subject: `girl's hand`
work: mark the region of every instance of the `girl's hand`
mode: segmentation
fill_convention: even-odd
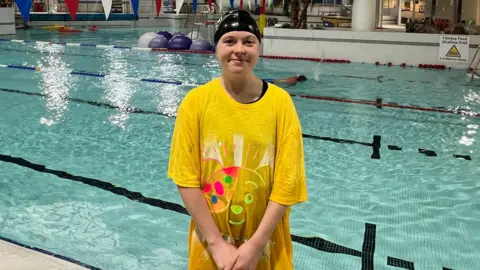
[[[247,241],[238,248],[236,261],[233,267],[233,270],[255,270],[264,250],[264,245],[258,244],[252,241]]]
[[[213,259],[219,270],[232,270],[237,258],[237,248],[229,243],[222,239],[219,242],[212,245],[209,245],[209,249],[212,255]]]

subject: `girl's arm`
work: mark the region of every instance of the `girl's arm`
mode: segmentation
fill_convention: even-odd
[[[200,188],[194,188],[177,186],[182,199],[185,205],[187,210],[194,220],[196,226],[200,231],[210,247],[214,245],[223,239],[214,221],[210,211]]]
[[[254,234],[250,240],[257,246],[264,247],[268,242],[279,222],[285,213],[288,206],[284,205],[271,201],[269,201],[264,215],[259,226]]]

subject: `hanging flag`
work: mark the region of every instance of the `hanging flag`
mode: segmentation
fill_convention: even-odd
[[[106,19],[107,20],[108,20],[110,13],[112,5],[112,0],[101,0],[102,2],[102,4],[104,11]]]
[[[76,14],[78,9],[79,1],[80,0],[65,0],[65,3],[70,14],[72,21],[75,21]]]
[[[176,11],[177,16],[180,12],[182,6],[184,2],[184,0],[177,0],[176,2],[175,0],[176,10]]]
[[[156,13],[157,17],[158,17],[161,10],[162,5],[162,1],[164,0],[156,0]]]
[[[234,7],[234,0],[230,0],[230,5],[233,10]]]
[[[243,0],[240,0],[240,10],[244,9],[243,8]]]
[[[196,14],[197,6],[197,0],[193,0],[192,2],[193,6],[193,13]]]
[[[219,13],[222,14],[223,6],[223,0],[220,0],[219,3]]]
[[[248,0],[248,9],[251,10],[252,9],[251,6],[251,0]]]
[[[212,0],[208,0],[209,11],[210,10],[212,9]]]
[[[15,0],[16,3],[18,8],[20,11],[22,16],[25,23],[27,23],[28,19],[29,19],[30,11],[32,4],[32,0]]]
[[[254,4],[255,6],[255,10],[258,6],[257,0],[255,0]]]
[[[133,10],[135,16],[138,16],[139,2],[139,0],[131,0],[131,2]]]

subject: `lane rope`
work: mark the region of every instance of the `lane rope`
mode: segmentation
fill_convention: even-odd
[[[375,106],[378,108],[387,107],[401,109],[420,111],[463,115],[476,117],[480,117],[480,113],[475,112],[463,109],[453,110],[443,108],[432,108],[407,105],[402,105],[395,103],[383,103],[381,99],[376,101],[360,100],[327,96],[299,95],[291,93],[289,94],[293,97],[298,97],[306,99],[320,100],[365,105]],[[126,76],[125,78],[135,79],[142,82],[158,83],[162,84],[179,85],[194,87],[198,86],[201,84],[185,83],[180,81],[150,78],[139,78]],[[100,72],[95,72],[74,70],[69,73],[75,75],[101,78],[105,78],[108,74]],[[0,68],[4,68],[17,69],[41,72],[41,69],[38,67],[22,65],[12,65],[0,64]]]
[[[52,42],[29,40],[7,39],[0,39],[0,41],[6,42],[10,42],[22,44],[28,44],[51,45],[57,45],[69,47],[97,48],[110,49],[118,49],[138,51],[156,52],[173,53],[187,53],[192,54],[213,55],[216,53],[208,51],[184,50],[175,50],[159,48],[142,48],[133,46],[115,45],[84,44],[84,43],[57,42]],[[334,59],[306,57],[279,56],[270,55],[260,55],[261,58],[283,60],[298,60],[318,62],[331,63],[341,63],[346,64],[351,62],[350,60],[338,59]]]

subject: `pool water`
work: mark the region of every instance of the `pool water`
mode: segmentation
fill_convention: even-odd
[[[0,65],[25,65],[39,67],[40,72],[0,67],[0,236],[70,258],[100,269],[186,269],[188,217],[174,204],[183,205],[175,186],[166,176],[171,135],[177,107],[184,95],[195,86],[207,82],[221,73],[214,56],[205,55],[156,53],[116,49],[83,48],[0,41]],[[308,81],[287,89],[292,95],[303,127],[308,182],[309,202],[293,207],[291,217],[296,269],[477,269],[480,264],[480,147],[478,141],[480,118],[476,116],[356,104],[345,101],[382,99],[383,103],[446,110],[462,109],[480,113],[480,83],[468,81],[463,71],[455,70],[440,71],[356,64],[331,64],[292,60],[261,59],[255,71],[261,78],[281,78],[302,74],[308,77]],[[143,31],[128,29],[103,29],[98,33],[58,36],[46,31],[34,29],[20,32],[16,38],[134,46]],[[179,85],[140,81],[143,77],[183,82]],[[71,75],[71,71],[105,72],[105,77]],[[301,95],[341,99],[333,101],[302,98]]]

